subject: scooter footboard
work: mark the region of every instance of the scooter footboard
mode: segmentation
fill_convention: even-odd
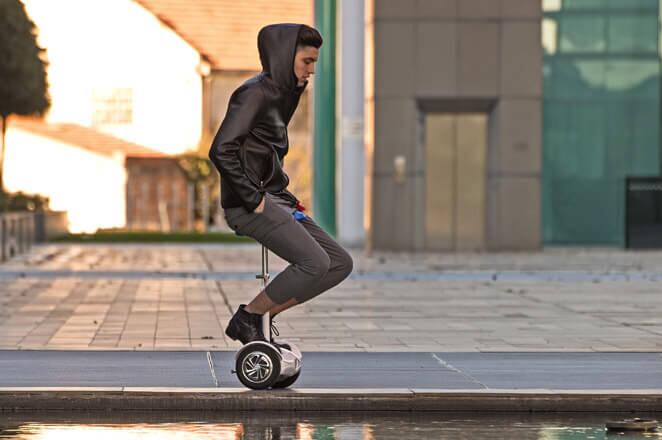
[[[286,349],[281,347],[281,376],[286,377],[292,376],[297,373],[301,369],[302,363],[302,355],[298,348],[294,345],[288,342],[284,341],[291,347],[291,350]]]

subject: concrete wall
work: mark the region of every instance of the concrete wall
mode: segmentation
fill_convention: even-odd
[[[542,60],[540,37],[541,4],[537,0],[375,0],[374,42],[375,128],[372,216],[374,249],[420,250],[425,248],[424,223],[425,160],[422,148],[422,116],[424,111],[486,111],[489,116],[487,181],[486,248],[490,250],[539,248],[541,243],[540,198]],[[406,157],[406,180],[396,184],[394,177],[394,159],[398,154]]]
[[[118,151],[111,154],[102,154],[83,147],[31,132],[25,128],[9,124],[6,136],[6,152],[3,177],[6,189],[10,192],[22,192],[30,194],[39,194],[49,198],[49,207],[54,210],[68,212],[68,233],[93,233],[100,228],[116,228],[125,226],[126,196],[125,192],[126,172],[124,165],[124,153]]]
[[[131,230],[172,231],[192,230],[193,226],[191,222],[191,212],[194,208],[189,192],[191,185],[177,163],[177,158],[153,158],[127,157],[125,162],[127,171],[126,194],[126,227]]]

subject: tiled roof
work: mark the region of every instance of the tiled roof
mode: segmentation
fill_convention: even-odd
[[[116,151],[123,152],[125,156],[142,157],[168,157],[168,155],[158,151],[147,148],[89,128],[74,124],[68,123],[51,124],[46,122],[42,119],[29,117],[15,116],[9,119],[8,128],[15,127],[34,134],[52,139],[69,144],[78,146],[97,153],[110,156]]]
[[[170,27],[208,59],[214,69],[235,70],[261,70],[257,48],[257,34],[260,28],[270,23],[302,23],[312,25],[314,17],[314,0],[135,0]]]

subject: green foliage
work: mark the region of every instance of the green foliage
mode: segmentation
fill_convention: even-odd
[[[216,172],[214,173],[209,159],[192,155],[183,155],[178,158],[178,165],[184,172],[190,182],[196,182],[205,181],[208,183],[213,183],[217,178]]]
[[[36,27],[27,15],[24,5],[18,0],[0,0],[0,193],[4,193],[3,173],[5,150],[5,136],[8,118],[11,114],[24,115],[43,115],[50,106],[50,99],[47,89],[45,50],[39,47],[36,42]]]
[[[188,181],[194,184],[195,197],[194,218],[199,219],[203,218],[202,205],[203,186],[207,187],[212,214],[218,209],[218,204],[213,203],[214,200],[220,199],[220,187],[219,176],[215,169],[208,158],[195,155],[181,155],[178,159],[178,165],[183,171],[187,177]]]
[[[25,211],[32,211],[49,210],[49,199],[44,196],[27,194],[20,192],[13,194],[0,192],[0,212]]]
[[[45,54],[45,50],[37,46],[36,39],[36,27],[27,15],[24,5],[18,0],[0,0],[0,117],[6,117],[12,114],[28,115],[37,114],[43,114],[50,107],[50,100],[47,90],[47,82]]]
[[[104,230],[93,234],[69,234],[63,237],[55,239],[52,241],[65,242],[93,242],[97,243],[110,242],[170,242],[193,243],[256,243],[252,238],[244,236],[238,236],[234,233],[216,232],[212,233],[180,232],[167,233],[143,231]]]

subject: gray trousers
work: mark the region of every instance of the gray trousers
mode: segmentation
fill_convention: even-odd
[[[307,301],[341,282],[351,273],[353,266],[353,259],[341,246],[308,216],[301,220],[296,220],[292,214],[295,209],[290,202],[266,192],[264,209],[261,213],[249,212],[243,207],[228,208],[224,210],[225,221],[237,235],[250,236],[290,264],[267,284],[265,291],[267,296],[275,303],[282,304],[294,297],[300,303]]]

